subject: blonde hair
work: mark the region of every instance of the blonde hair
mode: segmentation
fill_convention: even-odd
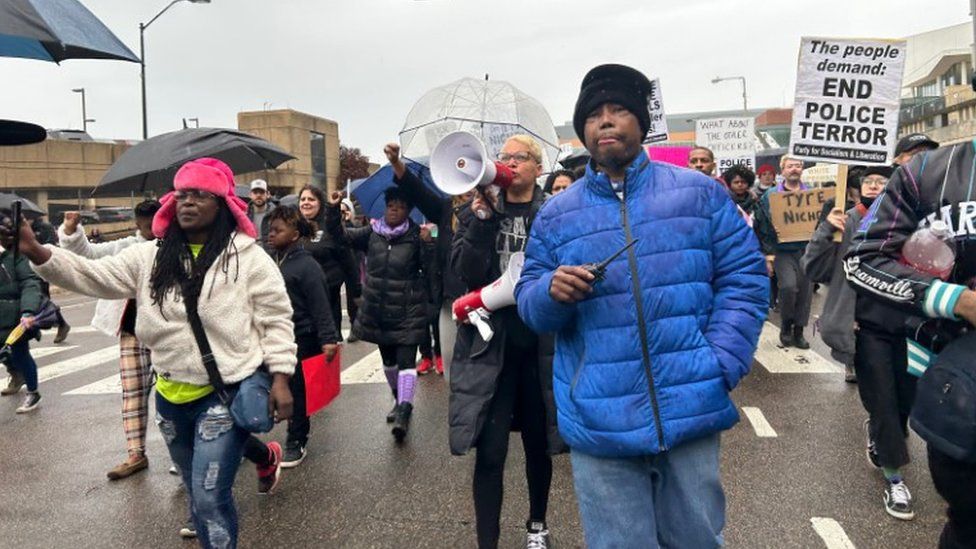
[[[506,145],[509,142],[514,141],[527,147],[530,154],[538,164],[542,165],[542,148],[533,137],[525,134],[518,134],[510,136],[506,141]]]
[[[782,170],[785,166],[788,161],[794,161],[801,162],[802,165],[802,160],[792,157],[788,155],[783,155],[780,159],[780,169]]]

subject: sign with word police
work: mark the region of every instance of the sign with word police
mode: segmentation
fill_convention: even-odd
[[[770,215],[779,243],[809,241],[815,230],[825,202],[832,197],[832,189],[818,188],[804,191],[792,192],[777,192],[769,194]]]
[[[720,175],[733,165],[744,165],[754,172],[756,168],[755,163],[755,146],[756,142],[753,118],[721,118],[719,119],[705,119],[696,121],[696,145],[709,148],[714,154],[718,173],[715,175]]]
[[[892,163],[894,146],[897,140],[899,105],[907,42],[875,39],[841,39],[804,37],[801,41],[789,154],[800,159],[848,164],[884,165]]]
[[[651,91],[648,95],[647,100],[650,117],[650,126],[643,142],[644,144],[660,142],[668,140],[668,127],[663,102],[663,98],[659,78],[656,78],[651,81]]]

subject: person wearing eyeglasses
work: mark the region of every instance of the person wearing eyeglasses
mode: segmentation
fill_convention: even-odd
[[[553,343],[551,336],[538,336],[520,319],[515,305],[493,312],[491,322],[496,335],[486,344],[471,324],[459,325],[450,381],[450,446],[453,454],[462,455],[476,448],[473,489],[478,547],[494,547],[498,544],[504,470],[511,427],[518,424],[524,448],[529,499],[526,547],[548,548],[549,534],[546,518],[552,471],[551,454],[564,448],[558,434],[552,390],[552,365]],[[485,287],[506,271],[512,254],[525,251],[530,228],[545,199],[543,191],[535,182],[542,172],[542,151],[538,143],[526,134],[509,137],[496,158],[514,173],[513,185],[490,198],[477,194],[469,207],[458,212],[458,224],[452,244],[451,267],[470,290]]]
[[[38,275],[52,283],[75,292],[105,299],[136,299],[135,335],[150,349],[153,369],[156,373],[156,421],[189,496],[193,525],[203,547],[237,547],[238,519],[231,488],[251,437],[231,411],[231,403],[246,408],[251,398],[234,399],[241,387],[270,384],[267,413],[279,421],[291,418],[293,402],[288,383],[296,365],[293,312],[281,273],[274,261],[256,241],[257,232],[246,214],[246,204],[234,195],[234,177],[230,168],[218,159],[204,158],[185,163],[174,176],[174,191],[161,198],[162,207],[153,218],[152,231],[158,240],[136,244],[113,256],[92,260],[55,247],[40,245],[26,222],[19,227],[19,249]],[[187,315],[194,302],[224,391],[215,390]],[[279,444],[268,450],[268,485],[274,487],[282,455]],[[0,227],[0,237],[13,233],[9,223]],[[260,413],[252,407],[244,413],[245,418]]]

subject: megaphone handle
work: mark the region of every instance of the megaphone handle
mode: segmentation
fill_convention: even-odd
[[[500,215],[500,213],[495,206],[493,198],[487,192],[490,186],[480,187],[476,187],[479,193],[482,197],[493,215]],[[483,219],[479,214],[479,218]]]

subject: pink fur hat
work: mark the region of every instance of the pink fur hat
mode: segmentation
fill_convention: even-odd
[[[210,192],[219,198],[223,198],[236,221],[239,231],[253,238],[257,236],[255,227],[248,217],[246,203],[235,195],[234,175],[228,164],[213,158],[202,158],[187,162],[179,169],[174,177],[174,191],[194,189]],[[169,192],[160,199],[162,206],[153,219],[152,232],[158,238],[163,238],[176,215],[177,202],[173,192]]]

